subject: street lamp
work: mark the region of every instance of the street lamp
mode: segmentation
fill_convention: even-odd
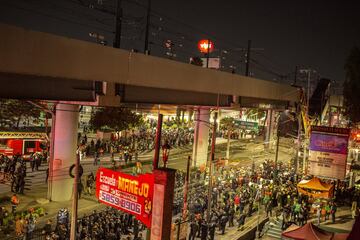
[[[206,56],[206,68],[210,67],[209,66],[209,57],[211,52],[213,52],[214,48],[214,43],[208,39],[203,39],[198,42],[198,48],[200,52],[205,54]]]
[[[167,164],[170,151],[171,147],[168,143],[169,142],[165,142],[165,143],[162,147],[162,158],[164,167],[167,167]]]

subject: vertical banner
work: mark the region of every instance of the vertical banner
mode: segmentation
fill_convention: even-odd
[[[338,128],[318,126],[311,126],[311,130],[309,152],[309,157],[308,166],[309,174],[321,177],[325,177],[343,180],[345,177],[347,159],[348,147],[348,141],[350,133],[350,129],[344,128]]]
[[[153,170],[154,179],[153,208],[152,216],[151,233],[151,240],[162,240],[171,238],[172,209],[174,196],[174,192],[175,174],[176,170],[165,168],[161,168]]]

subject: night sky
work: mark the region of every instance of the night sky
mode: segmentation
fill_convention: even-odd
[[[311,68],[317,71],[319,77],[325,77],[340,83],[344,78],[344,62],[351,48],[356,45],[360,48],[360,4],[355,1],[284,1],[254,0],[250,1],[230,0],[217,1],[169,0],[152,0],[153,10],[151,19],[150,38],[152,45],[152,54],[165,57],[166,50],[163,43],[167,39],[171,39],[175,45],[174,51],[177,55],[175,60],[188,61],[189,57],[197,55],[196,42],[202,38],[209,38],[213,40],[217,49],[212,55],[218,56],[221,50],[226,50],[228,54],[222,54],[224,69],[228,71],[230,65],[236,66],[237,72],[243,74],[245,53],[243,49],[247,44],[247,40],[252,39],[254,51],[251,55],[254,62],[251,71],[255,77],[289,83],[293,82],[295,66],[302,68]],[[89,37],[89,32],[97,32],[105,36],[108,45],[112,45],[114,26],[114,16],[97,10],[102,9],[114,11],[115,0],[97,0],[1,0],[0,15],[0,21],[33,29],[90,41],[95,41]],[[143,50],[145,26],[147,1],[123,0],[124,15],[122,48]],[[94,9],[87,7],[93,3]]]

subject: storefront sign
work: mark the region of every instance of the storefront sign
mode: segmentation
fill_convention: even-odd
[[[309,163],[308,165],[309,173],[316,176],[333,178],[343,180],[345,177],[346,165],[348,149],[349,130],[347,129],[312,126],[311,131],[309,151]]]
[[[146,174],[134,176],[114,171],[104,168],[99,168],[96,178],[96,195],[100,202],[136,216],[135,217],[139,220],[144,223],[147,227],[151,227],[152,204],[153,200],[154,175],[150,174]]]

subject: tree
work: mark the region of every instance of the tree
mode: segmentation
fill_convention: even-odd
[[[360,89],[360,48],[354,47],[351,51],[346,61],[345,66],[346,77],[343,86],[344,105],[346,114],[349,118],[352,123],[356,124],[360,122],[360,93],[359,95]]]
[[[190,61],[190,64],[198,66],[203,66],[203,60],[199,57],[192,57]]]
[[[114,107],[104,107],[95,112],[91,117],[90,122],[91,127],[95,130],[108,131],[118,131],[127,130],[139,126],[143,121],[142,117],[132,112],[130,109],[122,107],[118,108]]]
[[[234,118],[232,117],[225,117],[220,120],[220,123],[223,129],[225,129],[227,132],[227,144],[226,159],[229,159],[230,151],[230,138],[231,134],[234,130],[235,129],[235,125]]]
[[[21,121],[28,122],[38,120],[40,116],[41,110],[33,105],[25,101],[20,100],[8,99],[0,99],[0,127],[5,128],[12,128],[19,129]]]
[[[247,109],[246,109],[245,113],[246,117],[246,121],[249,117],[250,120],[258,121],[256,120],[262,119],[266,116],[266,112],[263,110],[261,110],[257,108],[249,108]]]

